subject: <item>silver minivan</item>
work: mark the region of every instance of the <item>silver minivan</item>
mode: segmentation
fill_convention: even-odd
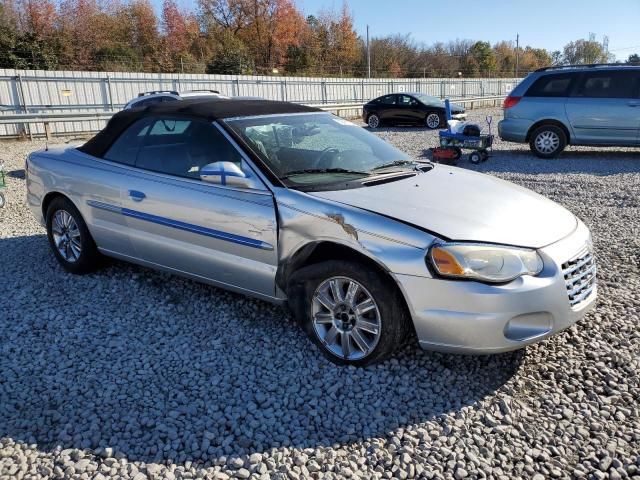
[[[541,158],[554,158],[568,145],[611,146],[640,146],[640,66],[617,64],[597,64],[591,65],[550,67],[540,69],[527,76],[504,101],[504,118],[498,125],[499,135],[503,140],[521,143],[529,143],[532,151]]]

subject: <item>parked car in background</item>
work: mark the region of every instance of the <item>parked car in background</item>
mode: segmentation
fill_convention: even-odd
[[[499,136],[504,140],[521,143],[529,143],[531,150],[540,158],[552,158],[560,154],[567,145],[614,146],[640,146],[640,67],[623,64],[597,64],[590,65],[563,66],[542,68],[528,75],[511,93],[504,101],[504,119],[498,123]]]
[[[446,127],[446,117],[444,101],[436,97],[420,93],[397,93],[382,96],[368,102],[363,108],[363,119],[370,128],[377,128],[383,124],[415,124],[434,129]],[[452,118],[458,120],[466,119],[465,109],[461,105],[451,104]]]
[[[516,349],[549,337],[576,322],[594,305],[596,296],[596,267],[588,228],[565,208],[528,190],[487,175],[413,159],[361,127],[315,108],[291,103],[232,99],[224,101],[185,101],[164,103],[118,112],[102,131],[80,148],[50,149],[32,153],[26,163],[27,202],[36,218],[46,227],[49,243],[58,262],[70,273],[87,273],[98,266],[101,254],[159,269],[277,303],[288,303],[310,338],[335,363],[365,365],[388,356],[414,331],[422,347],[444,351],[486,354]],[[246,342],[260,342],[261,338],[247,338]]]
[[[124,109],[127,109],[135,107],[140,107],[163,102],[171,102],[191,98],[228,99],[229,97],[222,94],[216,90],[189,90],[180,92],[176,91],[167,90],[165,91],[156,91],[142,92],[135,98],[131,100],[125,105]]]

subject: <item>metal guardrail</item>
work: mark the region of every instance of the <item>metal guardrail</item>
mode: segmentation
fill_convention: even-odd
[[[0,114],[0,125],[22,125],[41,124],[43,125],[45,137],[49,140],[54,136],[51,127],[51,123],[63,123],[108,120],[117,112],[65,112],[63,113],[28,113],[10,114],[6,115]],[[344,103],[340,104],[309,104],[311,106],[340,115],[341,112],[350,111],[359,111],[358,116],[362,113],[360,111],[363,107],[364,103]],[[505,96],[488,96],[486,97],[460,98],[452,98],[451,101],[457,104],[469,105],[472,110],[475,104],[491,102],[495,106],[497,102],[503,100]],[[30,139],[34,139],[30,129],[25,129]]]

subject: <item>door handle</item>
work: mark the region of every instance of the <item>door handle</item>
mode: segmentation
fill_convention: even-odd
[[[129,195],[134,201],[139,202],[146,198],[146,195],[142,192],[134,190],[129,190]]]
[[[628,105],[632,107],[639,107],[640,105],[640,101],[635,102],[633,101],[631,102],[629,102]]]

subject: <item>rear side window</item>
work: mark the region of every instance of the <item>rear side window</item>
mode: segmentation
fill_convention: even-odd
[[[640,82],[640,72],[630,71],[601,71],[585,73],[582,77],[575,92],[575,96],[589,98],[638,98],[638,90]]]
[[[568,96],[574,79],[576,78],[575,74],[562,74],[560,75],[545,75],[536,80],[526,93],[525,96],[530,97],[564,97]]]
[[[137,121],[118,137],[103,157],[108,160],[132,166],[135,165],[138,151],[143,142],[146,135],[153,120],[148,118]]]
[[[229,161],[241,166],[242,158],[240,154],[212,124],[204,122],[180,119],[160,118],[155,120],[138,151],[135,166],[143,169],[182,177],[200,179],[200,169],[206,165],[218,161]]]
[[[242,156],[212,124],[193,120],[154,117],[139,120],[131,126],[116,140],[103,157],[108,160],[156,172],[182,177],[198,179],[200,170],[205,165],[218,161],[230,161],[242,166]]]
[[[396,103],[396,95],[387,95],[377,99],[377,103],[385,105],[395,105]]]

